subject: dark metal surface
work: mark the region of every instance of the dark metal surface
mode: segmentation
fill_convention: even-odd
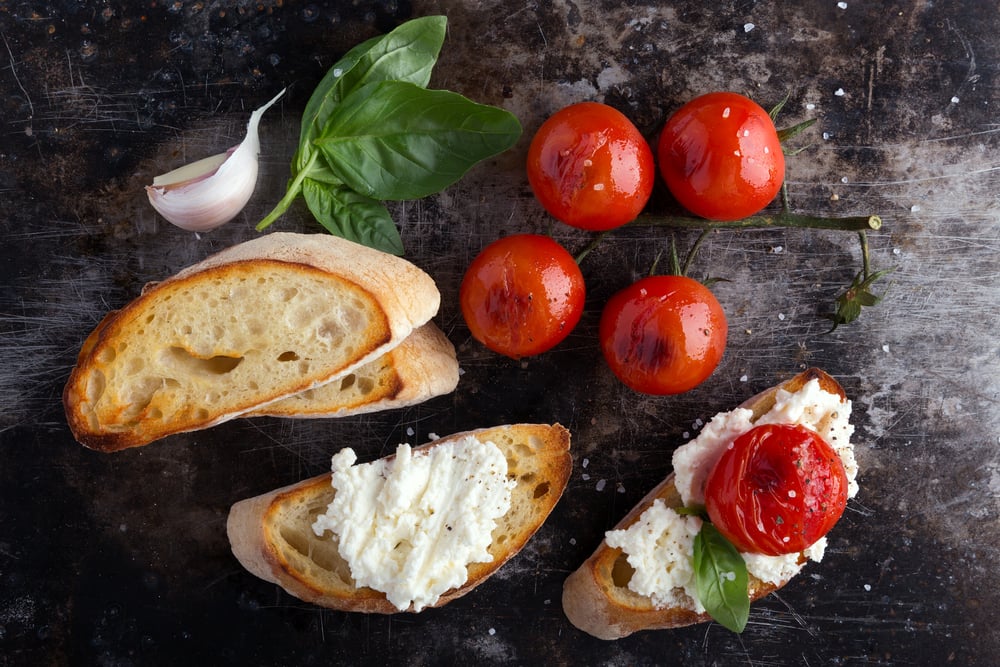
[[[598,2],[178,2],[0,2],[0,664],[175,664],[194,659],[224,664],[794,664],[994,664],[1000,649],[995,617],[1000,601],[1000,419],[998,133],[1000,14],[991,2],[802,3]],[[282,195],[302,109],[315,83],[347,48],[414,15],[447,13],[450,32],[432,84],[508,108],[521,118],[526,133],[517,146],[436,197],[392,205],[410,258],[434,276],[444,296],[438,322],[458,348],[463,375],[457,392],[413,408],[340,421],[241,420],[113,455],[100,455],[75,444],[65,425],[59,394],[80,344],[103,314],[135,296],[141,287],[228,245],[256,236],[253,226]],[[728,278],[714,287],[731,321],[729,345],[720,368],[702,387],[675,398],[642,397],[618,385],[602,362],[595,337],[600,307],[613,292],[646,272],[671,237],[664,230],[636,229],[615,233],[584,261],[588,308],[578,329],[556,351],[518,363],[497,357],[470,340],[457,306],[461,272],[482,245],[508,232],[550,230],[573,251],[589,238],[551,222],[531,197],[522,166],[530,137],[548,113],[587,98],[614,104],[652,139],[668,113],[699,93],[723,89],[742,91],[769,107],[790,93],[785,120],[820,119],[787,164],[793,208],[829,215],[881,214],[886,227],[870,236],[875,265],[896,268],[886,301],[830,335],[823,315],[860,265],[854,235],[798,230],[719,232],[703,246],[694,274]],[[741,637],[712,624],[601,643],[573,629],[560,610],[561,584],[627,509],[670,470],[670,455],[702,422],[810,364],[836,375],[854,400],[861,492],[832,534],[826,558],[755,608]],[[246,573],[230,554],[223,525],[231,503],[329,469],[329,455],[348,444],[369,460],[404,442],[486,425],[529,420],[561,422],[572,430],[575,470],[569,489],[547,524],[523,552],[478,590],[440,610],[373,618],[320,610]],[[255,196],[240,218],[200,237],[174,228],[153,213],[142,189],[154,175],[238,143],[250,111],[287,85],[290,93],[262,120],[261,174]],[[299,205],[272,229],[319,231]],[[696,234],[678,232],[683,248]]]

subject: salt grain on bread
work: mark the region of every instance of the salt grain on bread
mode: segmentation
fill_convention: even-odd
[[[349,563],[339,554],[337,543],[328,533],[318,537],[312,528],[317,518],[327,510],[336,493],[331,484],[332,472],[237,503],[231,508],[227,524],[227,533],[235,556],[248,571],[264,580],[277,584],[293,596],[310,603],[338,610],[371,613],[394,613],[398,610],[381,591],[354,585]],[[413,452],[458,440],[470,435],[482,442],[492,442],[501,450],[507,462],[508,476],[517,482],[512,492],[509,510],[501,517],[492,533],[489,548],[492,561],[469,564],[466,582],[443,593],[432,606],[438,607],[469,592],[498,570],[505,562],[518,553],[541,526],[562,495],[571,473],[570,433],[560,425],[515,424],[482,429],[434,440]]]
[[[84,344],[62,395],[68,422],[76,440],[93,449],[111,451],[143,445],[171,434],[209,427],[285,397],[326,384],[387,353],[437,313],[441,298],[432,278],[406,260],[326,234],[272,233],[224,250],[147,289],[128,305],[106,317]]]

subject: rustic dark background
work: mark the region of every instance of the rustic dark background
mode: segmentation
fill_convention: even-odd
[[[1000,442],[1000,297],[1000,207],[998,203],[1000,16],[993,2],[724,2],[709,10],[700,2],[405,1],[69,2],[0,1],[0,664],[158,665],[210,661],[216,664],[481,664],[894,665],[995,664],[999,654]],[[129,301],[146,281],[160,279],[216,250],[256,236],[253,226],[282,195],[305,101],[320,78],[346,49],[413,16],[447,13],[450,32],[432,83],[516,112],[526,131],[517,146],[438,196],[392,206],[411,259],[436,277],[444,299],[437,321],[457,346],[464,375],[456,392],[414,408],[341,421],[242,420],[109,456],[76,445],[65,424],[59,395],[80,344],[104,313]],[[884,302],[830,335],[824,315],[861,263],[854,235],[806,230],[718,232],[703,247],[693,272],[729,279],[715,286],[732,328],[724,361],[704,386],[675,398],[642,397],[617,384],[599,356],[595,323],[608,296],[646,272],[672,236],[664,229],[618,231],[584,261],[588,308],[578,329],[555,351],[518,363],[499,357],[471,341],[457,308],[462,270],[485,243],[513,231],[550,231],[573,251],[589,238],[551,221],[532,198],[522,166],[531,135],[546,116],[572,101],[599,100],[623,110],[652,141],[667,115],[696,94],[723,89],[745,92],[767,107],[790,95],[783,120],[819,119],[788,160],[789,193],[795,210],[825,215],[881,214],[886,226],[870,238],[875,266],[895,269]],[[566,621],[559,602],[562,583],[625,511],[670,470],[670,454],[708,418],[809,365],[821,366],[839,379],[854,401],[861,492],[831,535],[828,555],[783,590],[754,606],[747,631],[738,637],[716,625],[640,634],[609,644],[582,634]],[[573,431],[575,475],[551,519],[522,553],[476,591],[440,610],[379,618],[316,609],[247,574],[230,554],[223,525],[232,502],[327,470],[331,453],[349,444],[366,460],[437,434],[519,420],[560,421]],[[250,112],[287,85],[290,92],[262,119],[261,173],[256,194],[240,218],[202,236],[180,231],[154,214],[142,190],[154,175],[238,143]],[[271,229],[319,232],[300,204]],[[676,232],[683,249],[695,233]]]

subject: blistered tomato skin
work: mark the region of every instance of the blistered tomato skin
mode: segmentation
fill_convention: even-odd
[[[708,219],[724,221],[741,219],[758,213],[775,198],[784,180],[785,160],[774,124],[766,111],[750,99],[734,93],[720,92],[701,96],[687,103],[669,118],[658,140],[657,153],[660,172],[669,189],[679,203],[692,213]]]
[[[574,227],[590,230],[608,230],[622,225],[636,218],[645,206],[652,192],[656,172],[651,148],[636,127],[622,113],[607,105],[593,102],[584,102],[565,107],[546,120],[534,136],[528,152],[527,175],[534,194],[543,207],[555,218]]]
[[[623,383],[639,392],[656,395],[677,394],[694,388],[710,376],[722,358],[725,349],[728,327],[723,309],[711,291],[700,283],[687,277],[668,275],[648,277],[638,281],[614,295],[605,306],[599,326],[599,338],[604,356],[610,368]]]
[[[705,493],[706,510],[715,527],[742,552],[778,555],[801,552],[828,533],[840,518],[846,506],[848,482],[841,459],[829,444],[815,432],[801,425],[774,424],[758,426],[738,437],[724,453],[707,478]]]
[[[502,238],[485,247],[469,266],[460,287],[459,300],[464,319],[473,337],[495,352],[517,359],[545,352],[561,342],[575,327],[582,314],[585,297],[585,286],[582,274],[575,260],[558,242],[547,236],[527,234],[519,234]]]

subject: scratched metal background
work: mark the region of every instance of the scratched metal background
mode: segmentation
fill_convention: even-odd
[[[245,2],[13,2],[0,8],[0,664],[154,665],[211,658],[215,664],[484,664],[893,665],[994,664],[1000,652],[1000,519],[1000,350],[1000,210],[998,206],[1000,18],[994,2],[724,2],[710,10],[699,1],[521,1]],[[444,297],[438,321],[458,348],[464,374],[456,393],[410,409],[337,422],[239,421],[114,455],[98,455],[75,444],[65,426],[59,394],[79,345],[103,314],[135,296],[144,282],[164,277],[220,248],[256,236],[253,225],[282,194],[302,108],[317,80],[347,48],[410,17],[447,13],[450,32],[432,83],[518,113],[526,132],[518,146],[438,196],[393,206],[410,258],[436,277]],[[550,230],[573,251],[588,238],[551,222],[532,199],[522,167],[529,138],[547,114],[571,102],[592,98],[619,107],[652,139],[668,113],[696,94],[719,89],[742,90],[768,106],[790,93],[785,120],[819,119],[788,166],[790,196],[796,210],[831,215],[881,214],[886,227],[871,237],[874,264],[895,269],[885,302],[829,336],[823,315],[861,261],[853,235],[799,230],[715,233],[700,254],[694,273],[729,278],[715,288],[730,318],[730,342],[720,369],[701,388],[673,399],[641,397],[617,385],[599,357],[595,323],[607,296],[646,271],[670,238],[663,230],[635,229],[617,233],[584,261],[588,307],[580,326],[556,351],[519,363],[496,357],[471,341],[456,306],[463,268],[484,244],[508,232]],[[670,469],[670,453],[706,419],[808,365],[819,365],[838,377],[854,400],[862,491],[833,533],[827,557],[754,609],[746,632],[738,637],[712,624],[601,643],[573,629],[560,610],[560,587],[613,523]],[[331,452],[347,444],[373,459],[402,441],[517,420],[560,421],[573,431],[575,472],[561,504],[531,544],[494,578],[461,601],[416,616],[366,617],[316,609],[245,573],[229,552],[223,526],[230,503],[326,470]],[[263,118],[259,188],[243,215],[220,230],[200,236],[180,231],[155,216],[141,189],[155,174],[238,143],[250,112],[286,85],[290,93]],[[299,205],[273,229],[318,231]],[[676,233],[682,248],[694,234]]]

